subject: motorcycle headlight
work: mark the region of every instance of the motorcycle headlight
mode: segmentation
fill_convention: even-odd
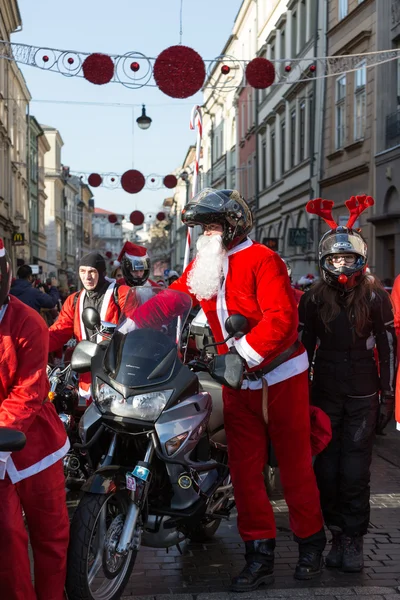
[[[114,400],[111,405],[110,411],[117,416],[126,417],[149,421],[155,421],[161,414],[173,392],[172,390],[165,390],[167,391],[162,391],[146,393],[129,397],[130,398],[119,400]]]
[[[114,403],[120,403],[125,401],[123,395],[118,392],[113,388],[106,383],[101,381],[102,380],[97,379],[97,386],[96,403],[100,411],[104,413],[107,412],[111,412],[111,405]]]

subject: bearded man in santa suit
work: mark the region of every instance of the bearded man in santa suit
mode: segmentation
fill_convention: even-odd
[[[95,331],[86,329],[82,320],[82,313],[85,308],[92,307],[96,309],[100,315],[101,320],[111,323],[117,323],[125,303],[126,296],[129,291],[129,287],[125,285],[118,285],[115,280],[111,280],[106,277],[106,265],[104,257],[99,252],[93,251],[82,257],[79,264],[79,274],[83,287],[82,291],[70,295],[64,303],[58,319],[49,329],[49,352],[61,349],[73,336],[79,342],[83,340],[94,340]],[[91,373],[85,373],[80,376],[79,385],[81,404],[89,403],[91,398]],[[102,336],[98,335],[94,341],[102,342]]]
[[[146,248],[128,241],[123,246],[119,255],[118,260],[113,264],[116,266],[120,265],[123,276],[123,282],[130,287],[148,286],[155,287],[159,287],[157,283],[149,279],[151,264],[149,256]]]
[[[247,369],[241,390],[223,389],[224,413],[230,468],[238,514],[238,528],[245,545],[246,564],[243,570],[232,582],[232,589],[237,592],[254,590],[262,583],[272,582],[276,529],[272,508],[268,498],[263,477],[263,469],[267,461],[267,446],[270,437],[277,457],[285,499],[289,508],[290,524],[299,547],[299,558],[295,571],[296,579],[309,579],[320,574],[324,547],[326,543],[317,485],[313,471],[310,438],[310,417],[308,383],[308,359],[304,348],[297,340],[298,317],[296,304],[285,265],[277,253],[247,237],[253,226],[251,211],[238,191],[205,189],[192,199],[182,211],[182,222],[189,226],[200,225],[204,230],[197,243],[197,256],[171,288],[190,293],[194,304],[201,303],[217,343],[228,337],[224,324],[229,315],[240,313],[248,319],[250,330],[243,338],[231,340],[219,348],[219,353],[236,352],[242,357]],[[268,425],[266,421],[265,404],[267,393]]]
[[[47,328],[42,316],[13,296],[9,296],[11,277],[11,264],[0,239],[0,428],[7,427],[21,431],[26,435],[27,442],[24,450],[14,453],[0,451],[0,597],[5,600],[62,600],[64,596],[69,528],[69,521],[66,503],[64,474],[62,460],[69,448],[69,442],[64,428],[52,403],[47,400],[49,385],[46,371],[48,351]],[[22,511],[24,511],[34,558],[34,587],[32,583],[28,546],[28,535]]]

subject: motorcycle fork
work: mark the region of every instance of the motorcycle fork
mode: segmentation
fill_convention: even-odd
[[[151,479],[150,467],[155,448],[152,436],[149,441],[145,456],[143,461],[139,461],[130,475],[135,481],[134,489],[131,490],[131,502],[128,509],[123,528],[116,550],[118,554],[125,554],[129,552],[132,541],[137,525],[142,508],[147,498],[147,494]]]

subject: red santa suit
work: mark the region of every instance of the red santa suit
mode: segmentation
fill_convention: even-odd
[[[49,387],[46,369],[48,350],[48,337],[46,324],[39,314],[14,297],[10,297],[8,304],[2,306],[0,313],[0,427],[10,427],[24,432],[27,439],[26,447],[21,451],[13,453],[0,453],[0,464],[3,471],[0,476],[0,596],[6,600],[62,600],[66,571],[66,557],[69,534],[69,522],[65,496],[65,486],[62,459],[69,449],[69,442],[64,428],[51,402],[46,400]],[[22,514],[22,507],[25,513],[35,562],[35,590],[31,582],[30,565],[28,553],[28,537]]]
[[[49,330],[49,351],[51,352],[61,347],[70,339],[74,336],[78,342],[87,338],[82,319],[86,291],[82,290],[78,295],[77,301],[74,295],[70,295],[66,300],[63,306],[57,321],[53,324]],[[116,283],[112,279],[104,296],[101,308],[100,315],[101,320],[113,323],[117,323],[121,312],[125,303],[126,296],[130,288],[127,286],[118,286],[117,298],[119,303],[116,303]],[[88,403],[91,397],[91,373],[85,373],[80,376],[79,385],[79,389],[80,397]],[[99,342],[103,339],[99,334],[96,341]]]
[[[398,363],[400,360],[400,275],[395,279],[391,295],[392,300],[394,307],[394,321],[395,329],[397,337],[397,357]],[[397,424],[397,428],[400,432],[400,369],[397,370],[395,394],[396,398],[395,411],[395,419]]]
[[[277,456],[285,498],[289,508],[290,522],[294,534],[300,539],[307,538],[320,531],[323,526],[318,490],[313,472],[310,439],[310,418],[308,392],[308,359],[304,349],[300,344],[288,359],[264,376],[268,384],[268,431],[264,421],[262,407],[262,379],[244,380],[241,390],[237,391],[227,388],[223,390],[225,425],[227,437],[231,472],[238,512],[238,529],[244,541],[276,538],[276,529],[271,505],[268,499],[262,472],[267,460],[268,432]],[[250,371],[262,369],[297,342],[298,315],[296,303],[285,265],[275,252],[260,244],[247,239],[226,253],[223,267],[223,281],[216,296],[209,300],[202,300],[201,303],[217,343],[228,337],[223,323],[229,315],[239,313],[247,317],[250,327],[249,333],[238,340],[231,340],[217,349],[220,354],[226,353],[232,345],[245,360]],[[178,289],[189,293],[196,305],[198,300],[190,292],[187,281],[192,262],[179,280],[173,283],[170,289]]]

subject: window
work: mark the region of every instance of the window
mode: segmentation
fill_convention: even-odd
[[[266,174],[267,168],[266,170],[267,156],[266,145],[266,141],[265,137],[262,141],[261,163],[261,185],[263,190],[266,188],[267,184],[266,178]]]
[[[300,49],[301,51],[306,42],[307,15],[305,3],[305,0],[302,0],[299,6],[300,29],[299,35],[300,35],[299,43],[300,45]]]
[[[291,120],[290,125],[290,166],[291,168],[295,166],[296,152],[296,110],[295,108],[291,110],[290,116]]]
[[[339,20],[341,20],[345,18],[347,16],[348,12],[348,0],[339,0]]]
[[[100,237],[104,237],[105,235],[105,222],[102,220],[100,223]]]
[[[361,140],[364,136],[366,117],[366,64],[363,60],[359,67],[354,76],[355,83],[354,94],[354,140]]]
[[[246,113],[245,112],[246,107],[244,102],[242,102],[241,109],[241,138],[242,140],[245,136],[246,131],[245,120]]]
[[[285,121],[282,121],[280,126],[281,132],[280,148],[281,154],[280,153],[281,169],[282,176],[285,172],[285,164],[286,142],[286,126]]]
[[[275,151],[276,147],[276,141],[275,130],[271,130],[270,139],[270,155],[271,177],[271,183],[274,183],[276,180],[276,169],[275,167],[276,155]]]
[[[346,95],[346,74],[337,79],[336,84],[336,116],[335,114],[336,122],[336,128],[335,145],[337,149],[344,147],[346,128],[346,109],[345,105]]]
[[[280,55],[280,59],[285,59],[286,57],[286,40],[285,29],[284,26],[281,30],[281,38],[280,45],[281,43]],[[285,64],[286,63],[282,62],[280,64],[280,69],[282,73],[283,74],[284,74]]]
[[[305,106],[305,101],[303,100],[300,104],[300,116],[299,114],[300,120],[300,162],[302,162],[305,158]]]
[[[248,95],[248,128],[249,130],[252,126],[253,122],[253,117],[252,113],[253,109],[252,95],[251,91]]]
[[[313,137],[315,134],[313,126],[312,121],[314,118],[314,97],[312,93],[311,93],[308,98],[309,106],[309,113],[311,121],[310,125],[309,146],[308,150],[308,154],[312,159],[312,151]]]
[[[293,12],[292,15],[292,34],[291,38],[292,38],[291,54],[289,58],[295,58],[297,55],[297,12]]]

